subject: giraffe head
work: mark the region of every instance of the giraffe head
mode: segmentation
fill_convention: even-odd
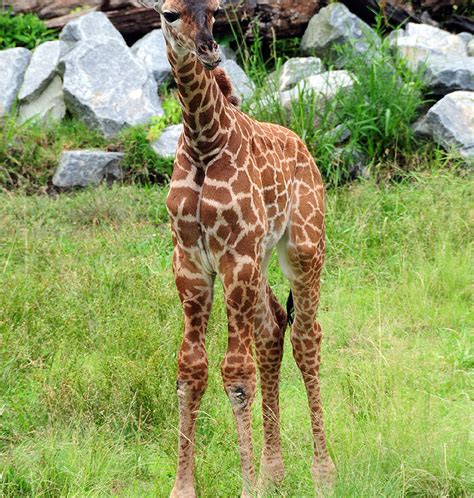
[[[194,53],[206,68],[211,70],[217,67],[221,61],[219,47],[212,34],[212,30],[216,15],[220,12],[220,0],[161,0],[155,3],[155,8],[161,16],[162,27],[165,38],[177,54]]]

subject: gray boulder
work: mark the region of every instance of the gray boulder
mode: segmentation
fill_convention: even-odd
[[[445,95],[457,91],[463,90],[474,91],[474,58],[451,55],[450,56],[442,55],[431,55],[422,63],[423,71],[423,79],[430,91],[437,95]]]
[[[220,48],[221,58],[223,62],[230,59],[231,60],[237,62],[237,53],[229,47],[225,46],[220,46]]]
[[[114,26],[108,18],[103,12],[90,12],[68,23],[63,29],[60,35],[60,40],[66,43],[71,50],[76,43],[83,41],[91,41],[93,40],[102,42],[111,39],[121,43],[126,46],[125,41],[119,31]]]
[[[154,151],[161,157],[169,158],[171,157],[175,157],[179,140],[183,131],[183,124],[177,124],[169,127],[165,129],[157,140],[151,144]]]
[[[279,74],[270,75],[270,78],[278,78],[277,85],[277,89],[283,92],[289,90],[299,83],[302,80],[311,76],[319,74],[325,71],[324,66],[320,58],[315,57],[304,57],[300,58],[294,58],[290,59],[284,63]]]
[[[68,110],[90,127],[98,130],[108,137],[112,137],[125,127],[149,122],[153,116],[162,115],[163,111],[157,93],[157,86],[155,81],[145,68],[132,54],[129,48],[113,38],[100,41],[80,42],[61,62],[63,74],[65,100]]]
[[[158,86],[171,81],[172,77],[171,67],[168,61],[167,54],[166,43],[161,29],[156,29],[149,33],[133,45],[131,49],[136,58],[142,63],[153,76]]]
[[[344,124],[340,124],[330,131],[325,134],[331,140],[337,145],[341,145],[350,139],[352,135],[352,131]]]
[[[58,73],[58,68],[61,57],[67,48],[64,43],[60,41],[52,41],[46,42],[40,45],[34,50],[19,93],[19,98],[21,102],[30,102],[39,97],[48,86]]]
[[[346,6],[340,3],[333,3],[322,9],[311,19],[302,39],[301,48],[302,55],[316,55],[320,57],[331,57],[339,67],[344,63],[335,50],[335,47],[345,44],[350,44],[355,52],[361,54],[365,54],[371,51],[374,47],[380,45],[380,40],[372,28],[356,16],[350,12]]]
[[[459,91],[449,94],[442,99],[429,110],[427,114],[415,127],[415,131],[418,136],[426,137],[431,139],[448,150],[455,149],[472,164],[474,164],[474,92]]]
[[[227,73],[232,83],[234,91],[243,101],[252,97],[255,91],[255,85],[240,66],[234,61],[230,59],[226,59],[221,65],[221,66]]]
[[[63,152],[60,159],[60,163],[53,177],[53,184],[58,187],[85,187],[91,185],[97,185],[104,180],[117,179],[123,178],[121,163],[125,154],[120,153],[85,150],[82,151],[73,151]]]
[[[13,48],[1,51],[0,52],[0,116],[10,113],[24,78],[24,75],[31,57],[30,51],[24,48]]]
[[[64,94],[62,86],[62,81],[60,76],[55,76],[49,84],[38,97],[30,102],[24,101],[26,102],[20,104],[19,115],[19,121],[22,123],[28,120],[32,119],[44,121],[51,120],[59,121],[65,116],[66,110],[64,99]]]

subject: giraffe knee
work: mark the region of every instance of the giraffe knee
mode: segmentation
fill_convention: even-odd
[[[255,365],[251,356],[242,361],[237,361],[237,359],[228,354],[225,358],[221,366],[221,371],[225,389],[231,403],[233,409],[238,411],[243,410],[252,403],[255,396],[256,388],[256,370]]]

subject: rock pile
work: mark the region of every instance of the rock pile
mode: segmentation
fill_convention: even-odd
[[[152,117],[163,114],[158,92],[159,87],[172,81],[171,68],[167,60],[165,41],[161,30],[154,30],[129,48],[121,35],[102,12],[92,12],[70,22],[63,30],[58,41],[44,43],[31,52],[21,47],[0,51],[0,117],[17,110],[21,122],[32,119],[62,119],[67,112],[107,137],[113,137],[125,127],[149,122]],[[468,33],[454,35],[432,26],[409,23],[406,28],[390,34],[390,45],[404,56],[414,69],[421,71],[429,93],[441,99],[416,126],[417,135],[426,137],[447,148],[454,148],[470,161],[474,159],[474,36]],[[331,3],[311,19],[301,43],[301,56],[288,60],[278,72],[269,76],[269,86],[275,90],[264,97],[270,102],[278,101],[289,113],[302,92],[310,90],[319,103],[331,99],[341,89],[350,88],[354,83],[354,76],[345,70],[338,46],[349,43],[354,51],[366,57],[376,57],[381,41],[373,29],[349,11],[342,3]],[[106,178],[121,178],[119,154],[85,151],[64,153],[53,181],[58,186],[94,184]],[[231,78],[236,93],[243,99],[251,99],[257,89],[254,84],[235,60],[235,55],[227,49],[222,51],[224,68]],[[183,125],[169,127],[152,146],[159,156],[174,157]],[[339,70],[326,70],[321,58],[328,61]]]

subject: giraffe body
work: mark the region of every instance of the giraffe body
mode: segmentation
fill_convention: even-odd
[[[260,482],[280,481],[284,475],[279,429],[279,377],[287,317],[267,283],[266,272],[272,251],[277,247],[281,266],[291,285],[296,313],[291,335],[294,357],[302,373],[308,395],[314,443],[313,477],[318,484],[329,481],[333,475],[333,465],[326,448],[319,389],[321,327],[316,321],[320,276],[324,253],[324,192],[320,174],[312,157],[299,137],[292,132],[277,125],[257,122],[237,109],[226,74],[216,68],[220,54],[210,32],[217,0],[166,0],[159,5],[168,52],[183,111],[184,131],[179,143],[167,204],[171,220],[174,245],[173,270],[184,313],[184,335],[178,358],[178,378],[177,387],[180,417],[177,477],[172,497],[191,498],[195,496],[193,461],[196,417],[200,401],[206,389],[208,361],[205,345],[205,335],[213,298],[213,289],[216,275],[223,284],[228,320],[228,346],[221,368],[225,389],[230,400],[236,423],[243,477],[243,497],[250,496],[256,487],[251,430],[251,408],[256,389],[256,370],[253,352],[254,348],[261,381],[264,424],[264,440],[260,468]]]

